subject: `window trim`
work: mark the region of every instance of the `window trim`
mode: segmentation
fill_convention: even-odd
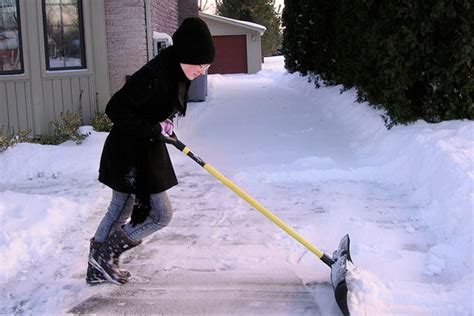
[[[81,42],[80,46],[81,50],[81,66],[59,67],[51,68],[50,63],[49,57],[48,38],[47,27],[46,4],[46,0],[41,0],[41,8],[43,19],[43,27],[44,49],[44,55],[45,61],[46,71],[51,73],[64,71],[75,70],[87,70],[86,48],[85,41],[85,30],[84,26],[83,5],[83,0],[78,0],[79,30],[79,37]]]
[[[24,56],[23,51],[23,43],[21,18],[20,5],[20,0],[15,0],[16,4],[16,10],[18,22],[17,29],[18,27],[18,41],[20,57],[21,69],[17,70],[11,70],[5,71],[0,70],[0,76],[15,75],[20,75],[25,74]]]

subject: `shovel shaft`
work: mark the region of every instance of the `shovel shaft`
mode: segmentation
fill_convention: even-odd
[[[193,153],[190,149],[180,142],[173,144],[186,155],[193,159],[197,163],[226,186],[243,199],[287,233],[328,265],[333,264],[333,260],[321,251],[312,245],[275,215],[261,204],[254,199],[248,194],[213,167],[209,164],[205,162]]]

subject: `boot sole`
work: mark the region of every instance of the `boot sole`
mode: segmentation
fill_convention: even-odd
[[[106,283],[109,282],[105,279],[98,279],[94,280],[86,280],[86,282],[88,285],[93,286]]]

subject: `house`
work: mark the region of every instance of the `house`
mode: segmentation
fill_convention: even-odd
[[[88,123],[98,110],[103,110],[111,95],[123,85],[127,76],[133,73],[153,57],[153,32],[172,34],[186,16],[198,16],[197,7],[197,0],[2,0],[0,4],[0,126],[9,131],[16,130],[32,130],[34,134],[44,134],[50,132],[52,122],[59,119],[62,111],[81,112],[84,122]]]
[[[237,73],[245,73],[252,74],[261,70],[262,64],[261,37],[264,33],[266,29],[264,26],[250,22],[242,21],[215,15],[199,12],[199,17],[203,19],[207,24],[213,37],[214,43],[216,47],[216,59],[209,69],[209,74],[218,73],[222,74]]]

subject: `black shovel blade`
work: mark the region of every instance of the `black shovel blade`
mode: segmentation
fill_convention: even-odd
[[[335,294],[335,298],[338,305],[344,315],[350,315],[347,303],[347,292],[348,292],[346,280],[347,264],[347,260],[352,261],[350,254],[350,239],[348,235],[345,235],[341,240],[338,248],[333,254],[333,260],[334,262],[331,266],[331,280],[332,284]]]

